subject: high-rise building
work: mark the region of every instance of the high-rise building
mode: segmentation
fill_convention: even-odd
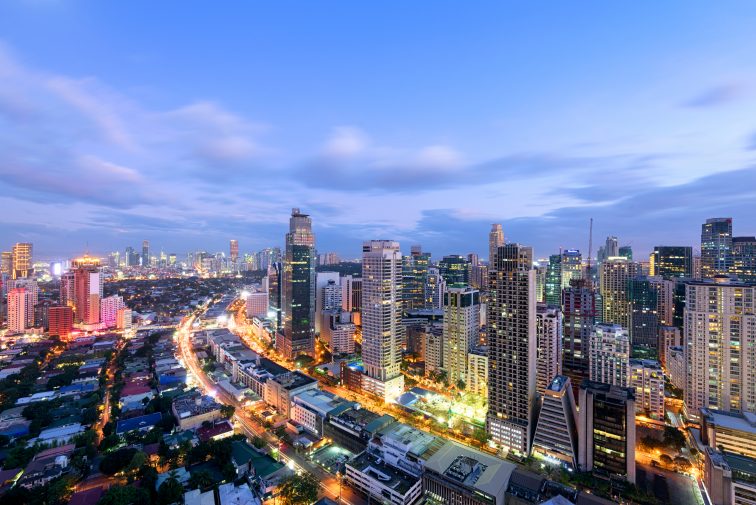
[[[600,288],[603,304],[603,322],[608,323],[618,324],[624,328],[628,328],[630,323],[630,308],[627,290],[628,280],[636,276],[636,264],[623,257],[609,257],[601,264]]]
[[[589,358],[590,380],[623,387],[628,387],[630,351],[630,343],[627,330],[618,325],[601,323],[596,325],[591,336],[589,346]]]
[[[34,325],[34,306],[32,293],[24,287],[16,287],[8,290],[7,303],[7,309],[8,329],[9,333],[23,333]]]
[[[476,289],[483,290],[487,289],[488,277],[488,273],[489,269],[488,265],[482,264],[476,265],[471,265],[470,281],[470,285]]]
[[[756,237],[751,236],[747,237],[734,237],[732,241],[733,247],[733,266],[731,271],[739,280],[749,283],[756,283]]]
[[[0,275],[5,275],[11,277],[13,273],[13,255],[12,251],[2,251],[0,258]]]
[[[425,292],[431,255],[429,252],[423,252],[420,245],[413,245],[409,256],[404,256],[402,260],[402,294],[404,311],[428,308],[426,301]]]
[[[126,307],[122,296],[116,295],[106,297],[102,298],[100,309],[100,321],[105,328],[112,328],[116,327],[118,312]]]
[[[69,306],[73,307],[75,304],[75,276],[74,271],[69,271],[61,274],[60,285],[60,305]]]
[[[632,348],[649,352],[654,356],[658,356],[658,328],[659,324],[658,309],[658,292],[655,286],[645,277],[636,276],[628,280],[628,299],[630,306],[630,322],[628,329]]]
[[[701,239],[701,274],[702,278],[712,278],[717,275],[729,273],[733,265],[732,246],[733,248],[732,231],[732,218],[712,218],[707,220],[702,226]]]
[[[570,285],[570,281],[574,279],[581,279],[583,276],[582,256],[579,250],[570,249],[562,252],[560,261],[561,269],[561,284],[560,289],[566,288]]]
[[[655,291],[657,303],[656,310],[659,325],[672,326],[674,321],[674,297],[676,281],[669,279],[665,279],[659,276],[651,276],[646,278]]]
[[[633,254],[632,247],[628,245],[624,245],[626,246],[620,246],[618,252],[618,256],[626,258],[629,261],[633,261]]]
[[[591,471],[595,474],[607,478],[622,478],[633,484],[635,483],[635,395],[632,389],[586,380],[580,386],[580,406],[578,426],[578,463],[581,471]]]
[[[279,262],[273,262],[267,266],[267,283],[269,299],[269,305],[271,310],[274,314],[273,318],[276,324],[277,335],[282,329],[282,310],[283,306],[282,299],[282,280],[281,276],[282,272],[282,264]]]
[[[650,264],[652,265],[651,276],[659,276],[665,279],[682,278],[680,277],[689,278],[693,276],[693,256],[692,247],[686,246],[656,246],[653,252],[650,256]]]
[[[547,266],[544,290],[544,300],[548,305],[555,306],[560,306],[561,302],[562,290],[561,255],[561,254],[549,256],[549,261]]]
[[[554,307],[543,304],[537,304],[536,316],[537,344],[537,370],[536,389],[539,394],[543,394],[557,375],[561,375],[563,317],[562,312],[558,307]]]
[[[238,265],[237,265],[239,257],[239,249],[238,240],[234,239],[230,239],[230,253],[229,258],[235,270]]]
[[[576,405],[569,377],[557,375],[549,383],[543,393],[543,400],[539,414],[533,442],[533,454],[537,457],[542,457],[548,461],[556,460],[567,467],[574,470],[578,468],[578,449],[577,416]]]
[[[562,373],[569,377],[573,390],[573,397],[577,396],[579,386],[583,380],[589,378],[589,360],[588,351],[590,338],[597,319],[596,293],[589,280],[582,279],[573,282],[569,287],[563,290],[563,346]]]
[[[691,281],[686,284],[683,337],[688,380],[685,390],[685,401],[689,417],[698,419],[700,409],[707,408],[731,412],[756,412],[756,286],[750,285],[721,276],[711,280]]]
[[[316,278],[315,289],[316,289],[315,304],[315,333],[320,334],[321,330],[322,316],[323,310],[330,310],[336,308],[327,304],[325,298],[327,294],[332,297],[335,296],[333,292],[338,286],[339,290],[339,307],[341,303],[340,283],[340,276],[338,272],[318,272],[315,274]],[[333,286],[326,293],[326,287],[333,282]]]
[[[51,306],[48,311],[49,335],[58,336],[65,339],[70,335],[73,329],[73,321],[74,319],[72,307],[59,305],[60,306]]]
[[[18,279],[31,277],[33,274],[33,247],[31,243],[16,243],[12,249],[12,253],[13,265],[11,274],[13,279]]]
[[[605,245],[600,247],[597,255],[598,263],[601,264],[609,258],[619,256],[619,247],[618,238],[615,236],[608,236],[605,241]]]
[[[276,344],[279,352],[291,360],[301,354],[314,355],[315,296],[316,292],[315,263],[315,241],[312,229],[312,221],[309,215],[301,213],[298,208],[294,208],[291,215],[289,231],[286,235],[286,251],[283,267],[282,285],[283,311],[283,333],[278,335]]]
[[[143,240],[142,244],[141,265],[143,267],[150,267],[150,245],[148,240]]]
[[[502,226],[501,224],[493,224],[489,233],[489,254],[488,258],[489,268],[494,262],[494,256],[499,247],[505,245],[505,239]]]
[[[403,338],[403,329],[401,324],[402,304],[400,287],[402,274],[402,257],[398,241],[373,240],[363,243],[362,282],[362,354],[366,376],[362,388],[388,401],[397,397],[403,392],[404,382],[400,369]]]
[[[487,346],[474,346],[468,354],[466,391],[476,395],[488,398],[488,387],[489,365],[488,352],[489,350]]]
[[[536,324],[535,273],[532,268],[533,258],[532,248],[513,243],[498,248],[494,256],[493,268],[490,275],[488,311],[489,379],[489,408],[487,416],[487,430],[493,442],[513,452],[525,455],[530,453],[530,437],[533,431],[536,381]]]
[[[72,260],[72,270],[74,274],[74,292],[75,322],[84,325],[100,324],[100,318],[101,302],[103,294],[103,279],[100,270],[100,260],[87,256]]]
[[[449,255],[443,257],[438,264],[439,273],[443,278],[447,286],[458,285],[466,286],[469,285],[470,277],[469,279],[470,267],[469,262],[465,256],[457,255]]]
[[[460,381],[467,382],[467,355],[471,347],[477,344],[480,324],[480,300],[479,291],[469,287],[450,287],[444,297],[443,339],[444,351],[444,365],[449,383],[453,385]]]
[[[665,381],[664,377],[664,373],[659,362],[654,360],[636,359],[630,359],[629,372],[630,374],[628,386],[635,389],[636,403],[636,412],[657,420],[664,421],[665,417],[664,398]]]
[[[534,267],[536,272],[536,299],[538,303],[545,303],[545,293],[546,281],[548,269],[548,262],[544,260],[539,260]]]
[[[438,268],[432,267],[428,269],[427,283],[425,287],[426,308],[442,310],[443,308],[443,296],[447,289],[447,285],[444,279],[440,274]]]

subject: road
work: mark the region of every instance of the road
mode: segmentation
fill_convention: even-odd
[[[223,390],[219,388],[208,378],[191,346],[191,330],[195,315],[185,319],[178,328],[178,341],[179,353],[185,366],[191,373],[204,393],[214,395],[217,401],[235,407],[234,420],[239,423],[246,434],[252,437],[261,437],[267,444],[270,451],[278,451],[281,460],[291,467],[310,473],[317,478],[323,491],[322,495],[349,505],[362,505],[366,502],[346,488],[341,487],[338,478],[306,459],[288,446],[280,447],[280,440],[250,416],[243,404]]]

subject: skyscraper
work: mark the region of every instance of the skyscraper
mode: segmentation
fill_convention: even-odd
[[[536,324],[535,273],[532,267],[533,256],[532,249],[518,244],[510,243],[498,248],[494,256],[493,268],[490,274],[488,313],[489,375],[489,408],[487,416],[487,430],[494,442],[507,449],[523,455],[529,454],[534,417],[536,377]]]
[[[589,358],[590,380],[623,387],[627,387],[628,383],[630,352],[630,342],[628,332],[619,325],[602,323],[595,326],[589,342]]]
[[[327,306],[326,299],[327,293],[325,288],[331,283],[333,283],[335,287],[339,287],[339,306],[341,305],[340,290],[340,286],[339,282],[340,276],[338,272],[316,272],[315,318],[314,329],[316,334],[320,334],[323,317],[322,316],[323,311],[335,308]]]
[[[687,283],[684,316],[683,339],[688,381],[685,390],[685,402],[690,418],[698,419],[700,408],[708,408],[731,412],[756,412],[756,380],[753,375],[756,370],[756,286],[750,285],[723,277],[717,277],[712,280],[692,281]]]
[[[24,333],[26,329],[33,327],[34,319],[34,305],[33,294],[24,287],[16,287],[8,290],[7,303],[7,307],[8,329],[9,333]]]
[[[281,262],[273,262],[267,266],[268,292],[268,297],[271,310],[275,313],[274,318],[276,325],[277,334],[281,331],[282,327],[282,266]]]
[[[16,243],[12,249],[13,268],[12,269],[12,278],[15,279],[27,278],[33,275],[33,264],[32,251],[33,247],[31,243]]]
[[[560,266],[561,264],[561,289],[568,287],[572,279],[581,279],[583,275],[582,257],[580,251],[572,249],[563,251],[561,255]]]
[[[430,252],[423,252],[420,245],[412,245],[410,256],[403,256],[402,273],[403,277],[402,288],[402,296],[405,311],[428,308],[425,295],[425,288],[427,281],[429,264],[430,265]]]
[[[0,259],[0,273],[11,277],[13,272],[13,255],[12,251],[2,251]]]
[[[298,208],[293,208],[290,220],[290,229],[286,236],[286,251],[283,267],[283,334],[279,334],[277,341],[277,350],[290,360],[301,354],[314,355],[315,293],[316,280],[315,275],[315,240],[312,231],[312,221],[309,215],[302,214]]]
[[[689,278],[693,276],[693,256],[692,247],[684,246],[656,246],[650,258],[650,263],[652,267],[651,276],[659,276],[665,279],[680,278],[682,277]]]
[[[562,373],[561,363],[562,359],[562,333],[563,329],[562,312],[560,308],[538,303],[536,313],[537,321],[536,325],[537,333],[537,370],[536,389],[539,394],[544,394],[554,378]]]
[[[74,274],[74,288],[75,322],[84,325],[91,325],[100,323],[101,302],[103,294],[103,279],[100,270],[100,261],[96,258],[86,256],[72,260],[72,270]]]
[[[707,220],[702,226],[701,239],[701,274],[703,278],[711,278],[717,275],[729,273],[732,267],[732,218],[712,218]]]
[[[546,387],[543,396],[543,402],[538,418],[533,444],[533,454],[550,460],[556,459],[569,468],[577,469],[578,450],[577,417],[576,405],[571,384],[569,377],[558,375]]]
[[[756,237],[751,236],[747,237],[733,237],[733,263],[732,272],[741,281],[751,283],[756,283]]]
[[[562,290],[561,256],[560,254],[549,256],[549,260],[546,272],[546,276],[544,288],[544,299],[547,304],[553,306],[560,306],[561,302]]]
[[[588,347],[593,328],[597,321],[597,314],[596,293],[588,279],[573,280],[571,285],[563,290],[563,318],[564,319],[562,373],[570,378],[573,389],[573,396],[577,397],[578,389],[583,380],[589,378],[589,366]]]
[[[600,286],[603,304],[603,322],[607,323],[618,324],[624,328],[628,328],[630,323],[629,304],[627,293],[628,280],[636,275],[636,265],[623,257],[610,257],[601,265]]]
[[[501,224],[492,224],[491,230],[489,233],[489,254],[488,258],[489,268],[494,262],[494,256],[498,248],[505,244],[505,239],[502,226]]]
[[[400,287],[402,272],[402,256],[398,242],[381,240],[365,241],[363,247],[362,298],[362,355],[365,371],[362,383],[363,389],[380,397],[387,401],[396,398],[403,392],[404,380],[400,370],[403,335],[401,322],[402,304]]]
[[[658,328],[659,324],[658,309],[658,292],[656,288],[647,277],[637,276],[628,280],[628,298],[630,306],[630,323],[628,327],[631,342],[633,349],[649,351],[653,357],[658,357]]]
[[[465,256],[457,255],[446,255],[438,263],[439,272],[448,286],[457,285],[465,286],[469,285],[470,264]]]
[[[234,239],[230,239],[230,253],[229,257],[234,270],[236,270],[238,266],[239,250],[238,240]]]
[[[150,246],[148,240],[143,240],[142,245],[141,265],[144,267],[150,267]]]
[[[459,381],[467,382],[467,356],[470,348],[478,343],[478,337],[480,321],[480,302],[479,291],[468,287],[453,287],[448,289],[444,296],[444,315],[443,324],[444,366],[450,384],[454,385]]]

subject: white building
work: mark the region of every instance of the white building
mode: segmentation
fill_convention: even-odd
[[[488,393],[488,387],[487,387],[489,371],[488,346],[476,346],[468,353],[467,380],[466,391],[470,392],[476,395],[487,397]]]
[[[321,321],[319,316],[327,308],[337,308],[328,305],[333,305],[333,303],[326,304],[325,295],[326,297],[326,287],[330,282],[334,285],[328,292],[329,296],[334,297],[333,292],[338,286],[339,306],[341,303],[340,296],[341,298],[339,279],[339,272],[317,272],[316,276],[315,307],[315,331],[318,335],[321,331]]]
[[[100,306],[100,321],[103,325],[104,328],[112,328],[117,326],[118,318],[118,312],[126,307],[122,296],[118,295],[113,295],[108,297],[102,298]]]
[[[320,338],[328,347],[333,354],[353,354],[355,351],[355,343],[354,338],[356,329],[356,325],[352,322],[352,312],[343,312],[339,309],[334,310],[325,310],[321,315],[322,320]]]
[[[682,346],[677,346],[668,348],[667,359],[667,368],[671,384],[681,390],[685,389],[687,381],[687,368],[685,360],[685,354]]]
[[[399,396],[404,391],[404,378],[400,370],[402,348],[404,333],[401,323],[402,303],[400,285],[402,278],[402,255],[398,242],[392,241],[373,240],[363,243],[362,317],[362,356],[368,380],[363,381],[363,387],[367,387],[369,392],[390,401]]]
[[[590,380],[616,386],[627,387],[629,376],[630,342],[627,330],[616,324],[602,324],[595,325],[589,341],[589,372]]]
[[[467,356],[470,348],[478,342],[479,331],[480,301],[480,295],[478,290],[468,287],[455,287],[448,288],[444,296],[443,343],[443,367],[446,371],[450,384],[455,384],[459,381],[467,382]]]
[[[537,350],[537,365],[536,388],[539,393],[543,394],[557,375],[561,375],[562,369],[561,365],[562,357],[562,311],[558,308],[539,303],[536,310]]]
[[[259,317],[266,317],[269,309],[269,295],[267,290],[260,291],[247,293],[245,302],[246,314],[248,318]]]
[[[644,414],[654,419],[664,421],[664,388],[665,382],[664,377],[664,373],[658,361],[638,359],[632,359],[630,362],[630,370],[629,387],[635,388],[635,400],[636,413]]]

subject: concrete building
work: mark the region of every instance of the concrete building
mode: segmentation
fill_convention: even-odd
[[[557,375],[550,383],[543,393],[543,398],[534,437],[532,453],[536,456],[544,459],[551,464],[555,463],[566,468],[574,470],[578,469],[578,449],[577,416],[576,405],[569,377]]]
[[[495,266],[494,263],[495,263],[494,258],[497,251],[499,247],[503,247],[505,244],[505,239],[502,226],[501,224],[493,224],[489,233],[489,253],[488,257],[489,269]]]
[[[630,342],[627,330],[616,324],[602,324],[595,325],[589,344],[589,358],[590,380],[607,384],[623,387],[627,387],[629,378]]]
[[[33,247],[32,243],[16,243],[12,248],[12,263],[11,278],[16,279],[29,278],[33,276]]]
[[[104,328],[114,328],[117,326],[118,312],[126,307],[122,296],[118,295],[113,295],[108,297],[102,298],[100,309],[100,321]]]
[[[344,478],[349,485],[362,493],[370,496],[372,500],[381,503],[389,503],[393,505],[411,505],[417,502],[422,495],[422,482],[420,478],[408,474],[388,465],[378,457],[364,452],[346,463]]]
[[[279,413],[290,419],[292,403],[294,397],[306,391],[318,388],[318,382],[313,378],[298,371],[293,371],[266,381],[265,384],[263,397],[265,402]]]
[[[435,372],[441,372],[444,368],[444,354],[443,327],[436,325],[426,325],[424,335],[423,357],[425,365],[425,371],[426,377]]]
[[[756,287],[719,275],[710,280],[687,282],[683,333],[687,378],[685,390],[685,402],[688,415],[696,421],[701,408],[738,412],[756,412],[756,315],[755,311],[756,297]]]
[[[74,317],[72,308],[68,306],[51,306],[48,311],[49,334],[62,337],[64,339],[69,337],[73,329],[73,323]]]
[[[316,389],[309,389],[293,397],[291,408],[291,419],[299,424],[307,431],[315,436],[322,437],[324,432],[323,426],[331,412],[336,414],[354,406],[355,404],[347,401],[333,394]]]
[[[687,383],[687,367],[685,359],[685,353],[682,346],[668,348],[667,357],[667,362],[666,366],[671,384],[683,392]]]
[[[212,423],[221,418],[221,404],[217,403],[212,397],[202,395],[197,391],[193,391],[174,400],[171,407],[172,412],[178,423],[179,428],[182,430],[192,429],[200,426],[206,421]]]
[[[389,401],[398,397],[404,391],[404,377],[400,370],[402,348],[404,340],[403,328],[401,324],[402,305],[400,285],[402,273],[401,253],[398,242],[392,241],[372,240],[363,243],[362,320],[362,355],[366,375],[363,385],[367,392]]]
[[[665,421],[665,410],[664,397],[665,375],[659,362],[654,360],[636,359],[631,359],[629,365],[629,372],[630,374],[628,386],[635,389],[636,404],[636,413],[641,414],[656,420]]]
[[[579,386],[583,380],[590,377],[589,368],[589,342],[599,311],[597,304],[597,294],[588,278],[577,281],[573,281],[570,286],[561,291],[561,304],[563,313],[562,373],[570,378],[573,390],[573,396],[577,397]]]
[[[533,257],[531,248],[512,243],[498,248],[494,257],[494,267],[490,274],[488,313],[489,376],[488,387],[489,408],[487,416],[487,430],[493,441],[507,450],[524,455],[530,454],[530,437],[533,431],[536,385],[536,324],[535,273],[532,267]]]
[[[617,477],[626,479],[631,484],[635,484],[635,397],[632,389],[586,380],[580,385],[580,408],[578,426],[578,464],[581,471],[590,471],[600,476],[612,478]]]
[[[73,260],[72,267],[74,275],[74,288],[75,322],[82,325],[98,325],[100,322],[101,301],[103,296],[103,278],[100,269],[100,264],[99,259],[86,256]]]
[[[269,299],[269,294],[267,289],[262,289],[259,291],[253,291],[247,294],[245,301],[246,318],[260,317],[266,317],[270,306]]]
[[[650,256],[650,276],[658,276],[664,279],[685,278],[689,278],[693,277],[693,254],[692,247],[688,246],[656,246]]]
[[[624,328],[629,328],[630,322],[630,306],[628,294],[628,281],[637,274],[637,265],[626,258],[617,256],[608,258],[601,264],[600,277],[600,291],[603,303],[603,316],[602,321],[606,323],[618,324]]]
[[[324,310],[332,310],[341,307],[341,292],[340,277],[338,272],[317,272],[315,286],[315,333],[318,334],[322,333],[320,316]]]
[[[444,296],[443,341],[443,360],[442,367],[446,370],[449,383],[455,385],[459,381],[467,383],[467,356],[470,348],[478,342],[480,307],[480,294],[478,290],[468,287],[451,286]]]
[[[724,412],[712,409],[701,409],[701,439],[704,444],[710,447],[750,458],[756,459],[756,414],[748,412],[740,413]]]
[[[536,389],[539,394],[543,394],[557,375],[561,375],[562,347],[562,335],[563,321],[561,309],[555,307],[551,307],[544,304],[538,304],[536,312],[537,348],[537,364]]]
[[[705,279],[708,278],[713,278],[718,275],[725,275],[729,274],[733,266],[733,261],[732,218],[713,218],[709,219],[702,225],[701,238],[701,277]]]
[[[24,333],[28,329],[33,327],[34,323],[34,312],[33,293],[22,287],[16,287],[8,291],[7,300],[7,311],[8,329],[9,333],[14,334]]]
[[[715,449],[707,447],[704,452],[704,472],[703,481],[712,505],[753,505],[756,501],[756,460],[735,454],[719,452]]]
[[[355,350],[355,338],[356,326],[352,320],[352,312],[343,312],[339,306],[339,309],[322,311],[321,316],[322,320],[321,327],[320,338],[334,355],[354,354]]]
[[[474,346],[468,354],[467,377],[466,391],[487,398],[488,394],[489,360],[488,356],[489,350],[487,346]]]

